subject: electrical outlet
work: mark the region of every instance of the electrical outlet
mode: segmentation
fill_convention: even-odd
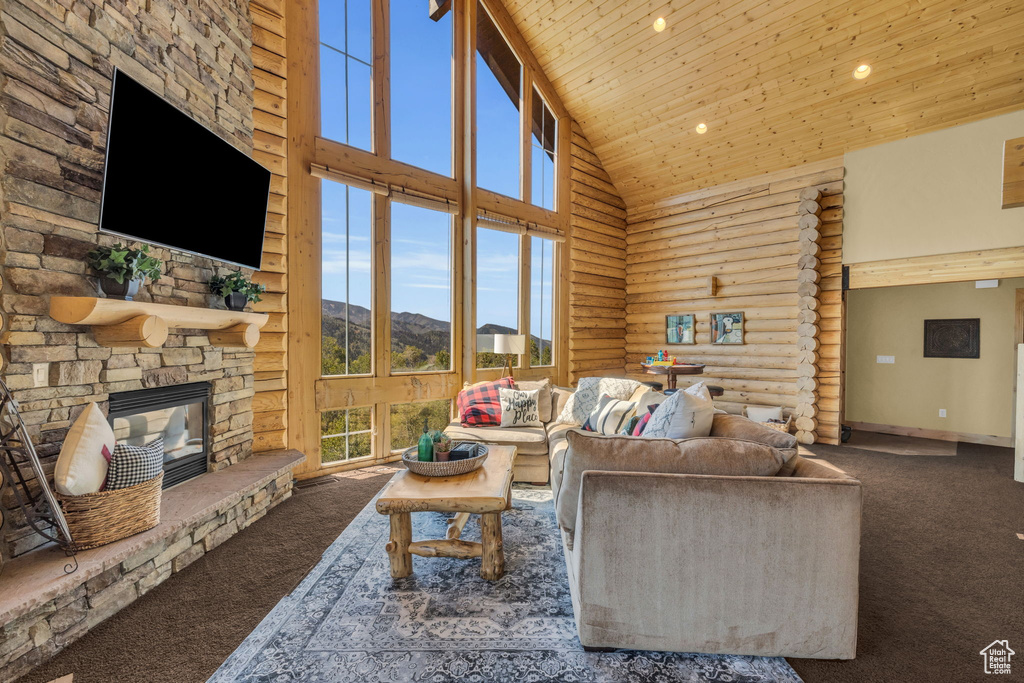
[[[33,385],[35,388],[48,386],[49,364],[47,363],[37,363],[33,365]]]
[[[943,418],[947,418],[947,413],[946,409],[942,408],[944,409],[939,409],[939,417]]]
[[[895,356],[878,355],[876,358],[876,363],[881,364],[895,364]]]

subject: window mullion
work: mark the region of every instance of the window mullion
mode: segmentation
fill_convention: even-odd
[[[528,370],[531,366],[532,361],[531,346],[531,294],[532,238],[524,233],[520,237],[519,314],[520,322],[518,331],[526,337],[526,350],[519,366],[524,370]]]
[[[389,0],[372,0],[372,43],[373,67],[371,72],[373,95],[373,150],[378,157],[385,159],[391,159],[390,114],[390,59]]]

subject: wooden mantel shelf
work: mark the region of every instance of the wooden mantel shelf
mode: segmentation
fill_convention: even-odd
[[[259,342],[260,330],[270,317],[266,314],[130,301],[106,298],[53,296],[50,301],[50,316],[59,322],[92,326],[95,338],[100,345],[110,347],[161,347],[166,340],[169,329],[187,328],[208,330],[211,344],[224,347],[253,348]]]

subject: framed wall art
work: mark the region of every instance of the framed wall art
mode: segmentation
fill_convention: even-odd
[[[692,313],[682,315],[670,315],[666,316],[666,344],[695,344],[695,317]]]
[[[739,312],[733,312],[729,313],[711,313],[711,339],[713,344],[744,344],[743,327],[743,313]]]
[[[980,358],[980,318],[970,319],[924,319],[924,358],[960,358],[975,359]]]

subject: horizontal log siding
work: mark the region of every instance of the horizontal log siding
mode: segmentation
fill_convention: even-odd
[[[808,399],[808,383],[798,388],[798,376],[807,373],[806,365],[798,372],[801,361],[815,360],[813,432],[819,442],[838,443],[841,408],[842,308],[841,271],[843,188],[841,159],[829,163],[805,166],[661,200],[630,211],[627,230],[626,289],[626,367],[629,377],[652,379],[639,371],[639,362],[662,347],[684,360],[707,364],[703,377],[679,377],[680,388],[703,379],[726,389],[716,404],[732,412],[740,412],[744,405],[781,405],[789,415]],[[800,301],[798,276],[800,256],[809,249],[800,240],[800,217],[815,208],[801,205],[800,192],[813,187],[821,191],[818,264],[811,266],[819,271],[817,350],[800,349],[800,310],[810,304]],[[742,347],[710,344],[711,312],[743,312],[746,342]],[[696,314],[697,344],[670,346],[666,343],[666,314]],[[710,277],[716,278],[717,293],[709,292]]]

